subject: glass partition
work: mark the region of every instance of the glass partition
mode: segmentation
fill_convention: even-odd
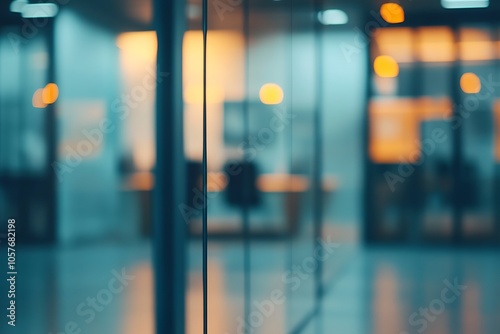
[[[494,206],[497,196],[495,157],[496,83],[498,75],[498,33],[493,27],[484,24],[455,27],[433,26],[383,28],[376,31],[370,59],[372,66],[372,94],[369,107],[369,135],[368,192],[375,202],[369,205],[372,209],[367,227],[369,237],[377,240],[405,238],[415,242],[445,240],[471,242],[496,239],[497,211]]]

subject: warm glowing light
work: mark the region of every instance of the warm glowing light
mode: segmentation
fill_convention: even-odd
[[[495,59],[495,52],[494,43],[492,42],[490,34],[486,30],[480,29],[466,28],[460,29],[460,40],[459,44],[460,58],[461,60],[470,61],[474,61],[491,60]]]
[[[142,172],[148,172],[152,170],[155,164],[155,160],[156,158],[155,154],[154,145],[150,140],[138,140],[133,150],[133,161],[136,169]]]
[[[116,41],[116,45],[124,52],[128,55],[133,56],[139,58],[147,59],[151,59],[155,60],[157,52],[157,37],[155,31],[143,31],[139,32],[129,32],[123,33],[118,36]]]
[[[439,98],[431,97],[425,97],[425,96],[415,100],[416,107],[420,115],[420,119],[423,121],[448,119],[452,116],[453,108],[452,103],[450,99],[446,97]]]
[[[464,61],[476,61],[493,60],[500,56],[500,42],[493,41],[491,34],[487,30],[474,28],[460,28],[458,41],[455,44],[453,32],[449,27],[437,27],[423,27],[414,29],[410,28],[397,28],[393,27],[376,29],[373,36],[375,42],[374,46],[377,53],[393,57],[399,64],[404,63],[411,63],[415,61],[426,62],[450,62],[454,61],[458,58]]]
[[[417,105],[413,99],[384,99],[372,101],[369,106],[370,118],[370,156],[372,160],[377,163],[401,163],[401,159],[411,163],[419,160],[420,154],[419,118],[416,111]]]
[[[405,16],[404,10],[399,4],[395,3],[386,3],[381,6],[380,10],[380,14],[381,16],[386,22],[394,24],[400,23],[404,22]]]
[[[420,126],[422,121],[437,120],[443,120],[451,117],[453,109],[452,101],[448,98],[422,97],[420,98],[379,99],[371,101],[369,106],[370,118],[370,156],[373,161],[379,163],[400,163],[405,161],[412,163],[418,161],[421,155],[422,145],[420,141]]]
[[[463,41],[459,42],[460,52],[460,56],[461,60],[468,61],[477,61],[490,60],[495,59],[494,46],[492,42],[486,41]]]
[[[397,62],[391,57],[386,55],[382,56],[379,56],[375,59],[374,64],[374,70],[377,75],[384,78],[393,78],[398,76],[399,72],[399,66]]]
[[[262,192],[269,192],[273,193],[280,192],[306,192],[309,188],[309,181],[306,177],[298,175],[282,174],[263,174],[258,177],[257,182],[257,188]]]
[[[476,74],[469,72],[463,74],[460,80],[460,86],[463,92],[469,94],[474,94],[478,93],[481,89],[481,82],[479,78]]]
[[[42,97],[43,93],[43,89],[41,88],[35,91],[32,98],[32,103],[33,107],[38,108],[44,108],[47,106],[46,102],[45,104]]]
[[[389,28],[377,29],[374,34],[374,37],[380,54],[388,55],[394,58],[399,63],[410,63],[414,61],[414,31],[410,28],[401,28]]]
[[[259,96],[261,101],[263,104],[272,105],[278,104],[282,102],[283,100],[284,94],[282,89],[279,85],[272,83],[267,83],[262,86],[259,92]]]
[[[148,172],[137,172],[126,178],[122,186],[122,190],[137,191],[148,191],[153,189],[154,185],[154,177],[152,173]]]
[[[245,49],[244,36],[240,31],[232,30],[209,30],[207,39],[210,41],[207,46],[207,87],[214,86],[221,87],[224,93],[224,101],[242,101],[245,96],[245,91],[244,87],[245,77],[244,69]],[[188,87],[200,87],[203,83],[203,57],[198,56],[203,53],[203,36],[202,31],[196,30],[189,30],[184,33],[182,56],[182,66],[183,88],[185,95]]]
[[[423,62],[450,62],[455,60],[455,53],[454,38],[452,30],[448,27],[425,27],[417,29],[417,55],[419,60]]]
[[[149,321],[149,314],[154,314],[154,297],[153,288],[145,292],[144,286],[150,286],[153,281],[153,270],[148,261],[138,261],[137,264],[131,265],[130,271],[134,278],[133,284],[130,284],[124,297],[123,318],[120,333],[125,334],[148,333],[154,333],[154,321]],[[137,305],[140,305],[141,313],[137,312]]]
[[[55,102],[57,100],[59,92],[58,86],[54,83],[49,83],[43,88],[42,93],[42,99],[43,103],[47,104],[51,104]]]
[[[229,181],[224,173],[218,172],[208,172],[207,179],[207,188],[208,192],[222,192],[226,188]]]
[[[190,85],[185,88],[184,93],[184,99],[185,103],[196,104],[203,104],[203,84],[197,85]],[[211,104],[218,103],[223,103],[225,95],[222,85],[208,85],[206,90],[207,98],[207,103]]]

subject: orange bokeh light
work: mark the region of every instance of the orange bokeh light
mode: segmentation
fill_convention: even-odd
[[[278,104],[282,102],[284,97],[284,94],[282,88],[278,85],[274,83],[267,83],[262,86],[259,92],[259,96],[261,101],[263,104],[272,105]]]
[[[47,104],[51,104],[55,102],[58,98],[59,92],[58,86],[54,83],[49,83],[43,88],[42,93],[42,99],[43,103]]]
[[[404,10],[399,4],[395,3],[386,3],[381,6],[380,10],[380,14],[383,19],[387,22],[393,24],[401,23],[404,22],[405,16]]]
[[[384,78],[393,78],[398,76],[399,72],[399,66],[397,62],[392,57],[385,55],[381,56],[378,56],[374,61],[374,70],[377,75]]]
[[[481,82],[478,76],[472,72],[468,72],[463,74],[460,80],[460,86],[463,92],[469,94],[475,94],[480,92],[481,88]]]

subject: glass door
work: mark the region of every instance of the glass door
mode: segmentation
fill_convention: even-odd
[[[384,28],[377,30],[372,44],[370,61],[373,69],[368,117],[368,136],[367,203],[366,236],[369,241],[388,240],[406,242],[471,242],[498,239],[498,211],[495,204],[498,200],[497,154],[498,94],[498,33],[491,26],[482,24],[457,27],[439,26]]]

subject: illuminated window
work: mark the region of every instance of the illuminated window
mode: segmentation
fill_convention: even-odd
[[[488,32],[481,29],[465,28],[460,30],[460,39],[459,46],[460,56],[461,60],[469,61],[473,61],[490,60],[495,59],[495,54],[494,45]]]
[[[423,27],[417,29],[417,55],[419,60],[423,62],[449,62],[455,60],[455,52],[453,32],[449,27]]]
[[[374,35],[377,47],[380,54],[388,55],[394,58],[399,63],[410,63],[414,61],[414,50],[413,46],[414,40],[414,31],[410,28],[385,28],[383,29],[377,29]]]

